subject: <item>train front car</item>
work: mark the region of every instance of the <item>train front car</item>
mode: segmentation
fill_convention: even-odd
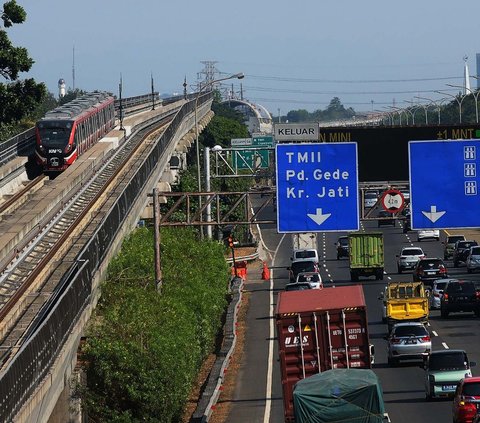
[[[57,118],[52,118],[54,116],[46,117],[36,123],[36,151],[37,163],[42,167],[44,171],[63,171],[76,159],[77,151],[74,141],[74,132],[73,130],[75,122],[70,114],[61,115],[57,113]]]
[[[36,156],[37,162],[45,172],[61,172],[74,163],[78,156],[89,148],[112,129],[115,123],[114,99],[110,94],[102,92],[94,92],[82,96],[49,112],[36,123]]]

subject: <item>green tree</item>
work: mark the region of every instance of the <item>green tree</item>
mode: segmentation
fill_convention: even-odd
[[[1,16],[3,23],[3,29],[0,29],[0,75],[8,82],[4,83],[0,83],[0,124],[3,125],[18,122],[25,116],[34,110],[42,100],[46,94],[46,86],[42,83],[36,83],[34,79],[17,80],[20,72],[28,72],[31,68],[34,62],[29,56],[26,48],[13,46],[9,38],[5,29],[24,22],[26,18],[26,13],[24,9],[17,4],[15,0],[4,3]]]

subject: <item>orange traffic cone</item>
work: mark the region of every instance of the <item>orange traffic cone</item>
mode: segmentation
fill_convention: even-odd
[[[267,265],[264,261],[263,263],[262,276],[262,280],[269,280],[270,278],[270,273]]]

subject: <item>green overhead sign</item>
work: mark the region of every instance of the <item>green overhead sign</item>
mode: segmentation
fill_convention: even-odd
[[[250,169],[269,168],[269,150],[261,150],[260,147],[270,148],[274,148],[274,143],[273,136],[263,136],[253,136],[252,138],[238,139],[232,139],[231,142],[232,147],[241,147],[244,149],[233,152],[233,166],[237,169]]]

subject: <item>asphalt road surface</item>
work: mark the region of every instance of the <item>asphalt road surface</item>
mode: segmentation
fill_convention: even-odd
[[[251,292],[250,306],[247,318],[247,330],[244,360],[238,378],[235,396],[228,421],[233,423],[246,421],[268,423],[283,422],[283,401],[273,316],[277,293],[282,290],[288,280],[288,273],[286,269],[290,262],[292,243],[291,234],[278,234],[274,225],[265,225],[261,230],[262,239],[271,258],[270,262],[272,281],[253,281],[246,284],[246,290]],[[375,347],[375,359],[374,370],[381,380],[386,408],[392,422],[425,423],[451,422],[451,400],[440,400],[429,402],[425,401],[424,372],[420,362],[407,362],[395,367],[387,365],[386,342],[383,338],[387,333],[387,327],[382,322],[382,303],[377,297],[388,281],[412,281],[412,272],[397,273],[396,255],[406,246],[420,246],[428,257],[444,258],[442,241],[446,234],[441,230],[441,241],[417,241],[415,231],[404,234],[400,222],[394,227],[388,226],[378,227],[375,221],[361,223],[366,231],[380,231],[384,232],[385,256],[385,273],[383,281],[377,281],[373,278],[360,278],[359,282],[363,287],[367,304],[370,338]],[[471,313],[454,313],[444,320],[440,316],[440,311],[432,310],[430,316],[428,328],[431,334],[433,350],[460,348],[466,350],[470,360],[479,363],[473,370],[474,376],[480,375],[480,320]],[[319,233],[317,237],[317,248],[320,255],[321,273],[325,286],[351,285],[347,258],[336,260],[336,239],[346,233]],[[447,261],[449,277],[480,280],[480,274],[467,274],[466,267],[453,268],[452,261]],[[265,217],[273,217],[273,209],[265,210]]]

